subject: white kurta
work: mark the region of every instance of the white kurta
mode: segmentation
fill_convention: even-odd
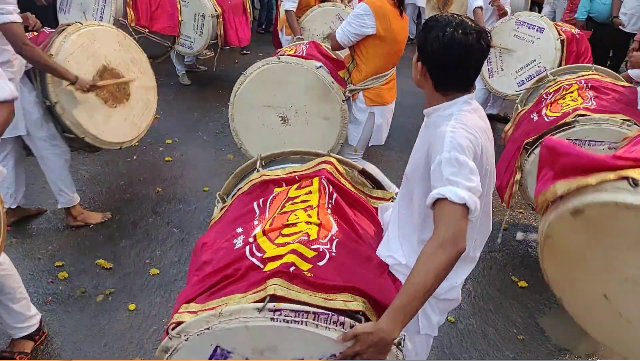
[[[406,359],[426,359],[434,336],[438,336],[438,328],[445,320],[449,312],[460,304],[463,283],[475,266],[492,229],[492,193],[495,186],[495,159],[492,129],[483,110],[471,94],[423,111],[425,118],[410,156],[396,202],[379,206],[379,214],[385,233],[377,252],[378,256],[388,264],[391,272],[403,282],[407,279],[418,257],[433,233],[434,229],[432,205],[440,198],[468,206],[469,220],[467,236],[467,249],[449,274],[405,330],[410,346]]]

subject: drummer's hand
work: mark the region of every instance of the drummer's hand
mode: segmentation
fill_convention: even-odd
[[[576,28],[580,30],[586,30],[586,21],[584,20],[576,20]]]
[[[390,352],[394,342],[398,335],[385,328],[383,324],[379,322],[370,322],[356,326],[350,331],[342,335],[339,340],[343,342],[348,342],[353,341],[353,344],[340,354],[338,359],[343,360],[385,360]]]
[[[78,78],[78,80],[74,86],[76,89],[81,91],[88,92],[95,89],[96,88],[96,84],[97,83],[92,80],[83,78]]]
[[[42,25],[38,19],[32,14],[27,12],[28,13],[24,13],[20,14],[23,21],[23,25],[27,26],[31,31],[39,31],[42,27]]]
[[[632,52],[628,57],[628,62],[627,67],[630,69],[640,69],[640,52]]]
[[[628,53],[629,55],[640,50],[640,41],[634,41],[631,46]]]
[[[496,7],[502,5],[501,0],[490,0],[490,4],[492,7]]]
[[[625,25],[621,19],[619,18],[614,18],[612,21],[613,24],[615,28],[625,27]]]

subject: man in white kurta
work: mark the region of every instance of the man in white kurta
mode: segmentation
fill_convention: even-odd
[[[22,27],[23,19],[20,14],[15,0],[0,0],[0,67],[20,94],[16,102],[14,119],[0,141],[0,165],[6,169],[7,175],[0,183],[0,189],[7,211],[8,224],[43,213],[44,209],[23,208],[26,182],[25,165],[26,156],[22,145],[23,141],[30,147],[39,163],[58,202],[58,207],[65,209],[66,223],[72,226],[82,226],[101,223],[111,218],[110,213],[99,213],[87,211],[79,205],[80,199],[77,193],[69,170],[70,160],[70,150],[56,129],[42,102],[38,101],[34,87],[23,74],[27,65],[23,57],[41,69],[69,82],[79,89],[90,90],[94,82],[79,77],[54,62],[45,54],[27,40]],[[24,56],[18,56],[16,50]]]
[[[486,30],[463,16],[445,14],[428,17],[417,39],[417,52],[413,62],[413,80],[424,92],[426,105],[423,123],[408,162],[396,201],[379,207],[379,213],[384,230],[383,239],[377,251],[378,256],[388,264],[391,272],[403,282],[402,288],[387,310],[378,321],[361,325],[341,337],[344,342],[355,342],[340,355],[340,359],[383,359],[402,330],[407,336],[406,360],[426,360],[434,338],[450,311],[460,304],[463,283],[475,266],[492,229],[492,195],[495,184],[495,159],[492,129],[484,112],[472,94],[474,83],[489,53],[491,37]]]
[[[542,11],[542,15],[546,17],[550,20],[554,22],[561,22],[562,18],[567,6],[568,0],[545,0]]]

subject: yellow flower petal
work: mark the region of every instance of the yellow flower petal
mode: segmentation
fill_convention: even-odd
[[[154,118],[156,119],[160,118],[160,115],[155,115]]]
[[[204,187],[203,190],[203,192],[208,192],[209,190],[209,188],[208,187]]]
[[[162,188],[158,187],[156,189],[156,194],[161,193],[162,192]]]
[[[525,281],[520,281],[516,283],[519,288],[524,288],[528,287],[528,283]]]
[[[135,147],[139,146],[139,143],[137,142],[132,145]]]
[[[168,139],[164,142],[167,144],[171,144],[174,142],[170,139]]]
[[[149,274],[152,276],[159,274],[161,272],[158,269],[154,268],[153,268],[149,270]]]
[[[101,294],[96,297],[96,302],[100,302],[104,300],[105,296],[104,294]]]
[[[64,280],[68,278],[69,278],[69,274],[65,271],[59,272],[57,276],[59,280]]]
[[[503,225],[502,229],[505,230],[509,229],[508,228],[508,225],[504,224],[506,225]]]
[[[227,157],[228,160],[233,160],[233,155],[231,154],[230,153]]]
[[[105,291],[105,295],[110,295],[114,293],[115,291],[115,289],[111,288],[113,289],[108,289]]]
[[[136,305],[132,303],[133,304],[129,304],[128,307],[129,311],[134,311],[136,309]]]
[[[65,264],[66,263],[62,261],[58,261],[54,263],[54,266],[57,267],[63,267]]]
[[[516,282],[516,283],[520,281],[517,277],[513,276],[511,276],[511,280],[514,282]]]
[[[165,157],[165,162],[171,162],[173,159],[170,157]]]
[[[456,321],[454,317],[450,316],[448,316],[447,319],[447,321],[451,323],[455,323]]]
[[[520,335],[518,335],[517,338],[518,340],[522,341],[526,338],[524,336]]]
[[[109,262],[102,259],[100,259],[95,262],[96,264],[97,265],[104,269],[106,269],[108,270],[113,268],[113,264]]]

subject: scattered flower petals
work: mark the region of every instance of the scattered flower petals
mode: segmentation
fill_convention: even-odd
[[[157,186],[155,193],[156,191],[156,195],[157,194],[162,192],[162,188],[158,187]]]
[[[521,335],[518,335],[517,338],[518,340],[523,341],[524,341],[525,337]]]
[[[504,230],[507,230],[508,228],[508,224],[507,226],[506,224],[502,226],[503,231]]]
[[[514,282],[516,282],[516,283],[520,281],[517,277],[513,276],[511,276],[511,280]]]
[[[204,187],[203,190],[203,192],[208,192],[209,190],[209,188],[208,187]]]
[[[228,160],[233,160],[233,155],[231,154],[230,153],[227,157]]]
[[[170,139],[168,139],[164,142],[167,144],[171,144],[174,142]]]
[[[155,119],[159,119],[160,117],[161,116],[156,114],[154,117]]]
[[[152,276],[159,274],[161,272],[158,269],[154,268],[153,268],[149,270],[149,274]]]
[[[519,288],[524,288],[528,287],[528,283],[525,281],[520,281],[516,283]]]
[[[139,143],[137,142],[132,145],[135,147],[139,146]]]
[[[61,261],[58,261],[54,263],[54,266],[57,267],[61,267],[65,266],[65,262]]]
[[[96,302],[100,302],[104,300],[105,296],[104,294],[101,294],[96,297]]]
[[[95,262],[97,266],[100,266],[101,268],[109,270],[113,268],[113,264],[109,262],[102,259],[100,259]]]
[[[447,319],[447,321],[451,323],[455,323],[456,321],[454,317],[450,316],[448,316]]]
[[[136,305],[132,303],[133,304],[129,304],[128,306],[128,310],[130,311],[134,311],[136,309]]]
[[[77,295],[87,294],[86,293],[86,289],[82,287],[80,288],[76,291]]]
[[[110,295],[114,293],[115,291],[115,289],[111,288],[112,289],[108,289],[105,291],[105,295]]]
[[[165,157],[165,162],[171,162],[174,160],[170,157]]]
[[[69,278],[69,274],[65,271],[59,272],[57,276],[59,280],[64,280]]]

